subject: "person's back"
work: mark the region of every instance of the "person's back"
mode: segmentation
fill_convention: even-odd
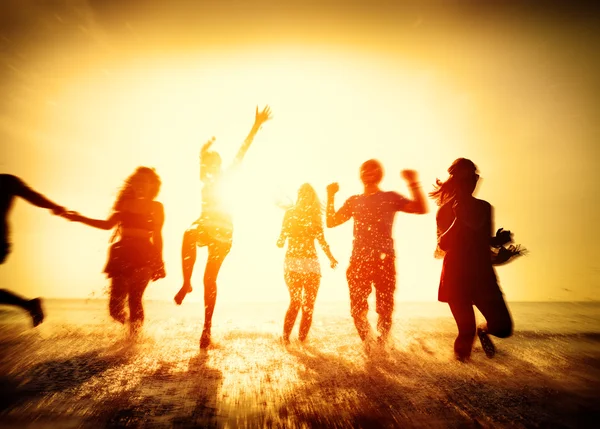
[[[339,184],[333,183],[327,187],[328,194],[327,211],[327,227],[334,227],[354,218],[354,235],[353,250],[346,276],[349,285],[351,314],[360,337],[364,342],[372,337],[370,324],[367,319],[368,305],[367,300],[374,286],[376,292],[376,308],[379,318],[377,325],[381,341],[385,341],[391,329],[396,283],[394,242],[392,237],[393,223],[396,212],[401,211],[409,213],[422,214],[427,212],[425,199],[417,179],[417,172],[405,169],[401,174],[408,183],[413,199],[408,199],[395,192],[385,192],[378,187],[383,177],[383,166],[376,160],[368,160],[361,166],[360,175],[364,188],[363,194],[350,197],[336,213],[334,206],[334,195],[339,191]]]
[[[297,209],[291,209],[286,212],[284,223],[284,227],[286,231],[288,239],[288,246],[286,254],[287,257],[306,258],[317,258],[316,248],[314,242],[318,235],[323,233],[323,229],[314,223],[311,218],[307,216]]]
[[[408,200],[397,193],[392,191],[380,191],[372,194],[362,194],[353,196],[348,201],[354,222],[353,235],[354,235],[353,246],[353,252],[360,253],[363,251],[377,251],[387,253],[394,253],[394,243],[392,235],[393,225],[396,212],[403,210],[406,205]]]

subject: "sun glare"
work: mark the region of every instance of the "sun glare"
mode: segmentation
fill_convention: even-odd
[[[301,183],[311,182],[324,202],[326,185],[336,180],[341,185],[337,207],[350,195],[361,191],[357,167],[369,157],[383,160],[386,170],[383,187],[409,193],[398,172],[404,168],[414,168],[425,178],[432,178],[445,169],[449,156],[439,142],[452,143],[453,131],[462,124],[464,111],[452,100],[444,98],[445,90],[436,86],[428,74],[372,58],[298,50],[265,54],[246,53],[225,60],[216,56],[139,59],[129,64],[102,63],[64,81],[61,88],[48,96],[54,103],[41,113],[42,130],[50,143],[60,141],[65,153],[70,152],[78,161],[65,167],[65,175],[78,178],[76,189],[70,193],[67,185],[62,199],[71,207],[91,216],[103,217],[109,211],[119,186],[138,164],[155,167],[163,183],[159,197],[165,206],[164,257],[168,274],[161,287],[150,287],[146,296],[151,299],[170,299],[181,284],[180,253],[182,233],[200,214],[199,150],[203,142],[215,135],[214,149],[221,154],[224,167],[228,166],[252,126],[255,106],[271,105],[274,118],[262,126],[239,171],[223,185],[221,196],[234,215],[234,245],[220,275],[219,299],[288,299],[281,272],[284,252],[275,246],[284,213],[277,201],[293,202]],[[400,299],[434,300],[438,270],[431,256],[435,231],[431,217],[397,216],[397,254],[409,254],[411,263],[399,259]],[[60,244],[79,269],[68,281],[60,280],[63,295],[83,294],[80,284],[105,285],[99,270],[108,241],[101,233],[60,225]],[[323,281],[335,285],[321,290],[322,299],[346,299],[345,269],[351,248],[352,232],[350,223],[325,233],[341,266],[332,273],[322,255]],[[93,242],[94,255],[87,248],[74,251],[69,243],[77,235]],[[201,285],[205,252],[200,248],[193,284]],[[76,117],[78,122],[65,126],[66,117]],[[191,295],[189,300],[202,300],[201,293]]]

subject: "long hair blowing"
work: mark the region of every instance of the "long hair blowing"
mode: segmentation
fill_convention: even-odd
[[[323,207],[314,188],[310,184],[306,183],[300,187],[298,194],[298,199],[296,203],[292,208],[293,211],[296,217],[304,223],[323,229],[323,221],[322,217]]]
[[[113,210],[118,212],[122,210],[126,202],[138,198],[138,186],[140,182],[147,182],[150,186],[150,192],[148,196],[152,201],[158,194],[161,183],[160,178],[153,168],[145,167],[138,167],[125,181],[118,194],[113,206]],[[119,225],[113,234],[110,240],[112,243],[120,234],[121,225]]]
[[[477,167],[471,160],[464,158],[457,158],[448,169],[449,177],[446,181],[442,181],[436,178],[436,182],[433,191],[429,193],[430,197],[435,200],[438,206],[441,206],[448,202],[452,201],[456,197],[458,186],[457,176],[467,173],[473,173],[477,171]]]

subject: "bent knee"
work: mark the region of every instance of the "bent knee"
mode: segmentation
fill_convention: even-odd
[[[513,335],[513,326],[512,321],[510,321],[500,326],[494,326],[493,329],[489,329],[489,333],[499,338],[507,338]]]

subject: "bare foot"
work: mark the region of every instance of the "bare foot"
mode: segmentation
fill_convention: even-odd
[[[177,305],[181,305],[185,296],[193,290],[190,283],[184,283],[184,284],[177,294],[175,295],[174,300]]]
[[[29,307],[29,312],[32,318],[33,326],[36,327],[43,322],[45,316],[44,315],[41,303],[42,302],[40,298],[36,298],[29,301],[30,309]]]
[[[200,349],[207,349],[211,342],[211,333],[210,328],[204,328],[202,334],[200,341]]]

